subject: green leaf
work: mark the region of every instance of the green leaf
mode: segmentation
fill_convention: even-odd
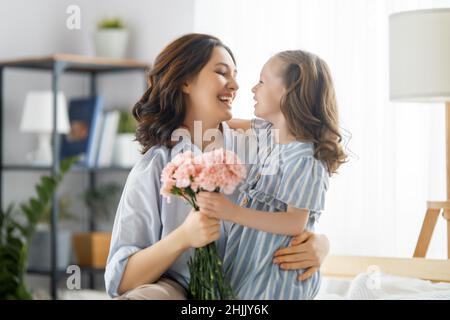
[[[32,209],[35,215],[39,216],[44,209],[44,205],[38,200],[34,198],[31,198],[29,202]]]
[[[11,294],[8,293],[15,291],[19,284],[18,282],[10,278],[5,278],[5,280],[4,281],[0,281],[0,300],[4,300],[8,299],[7,296]]]
[[[45,203],[45,202],[49,201],[50,194],[47,189],[46,189],[41,185],[37,185],[36,188],[37,193],[41,202]]]
[[[22,236],[27,237],[28,237],[28,229],[17,222],[16,221],[12,221],[11,224],[15,229],[19,230],[22,235]]]
[[[24,300],[30,300],[32,299],[32,295],[28,292],[24,283],[23,281],[17,288],[16,292],[15,293],[15,297],[16,295],[17,299]]]
[[[60,166],[60,171],[62,175],[65,175],[69,170],[72,166],[74,164],[78,161],[79,157],[77,156],[73,157],[70,157],[65,159],[61,161]]]
[[[186,188],[185,189],[186,194],[188,194],[191,198],[195,199],[195,197],[196,193],[191,189],[193,188],[188,187]]]
[[[20,207],[22,211],[26,216],[28,220],[29,224],[32,224],[30,225],[37,223],[37,215],[36,215],[31,207],[25,204],[21,204]]]
[[[173,186],[171,190],[171,193],[175,195],[182,195],[182,193],[181,189],[175,186]]]
[[[10,244],[6,244],[5,246],[0,247],[0,256],[2,263],[5,261],[10,260],[14,260],[18,261],[20,259],[21,251],[21,247],[18,247]]]
[[[53,178],[54,177],[44,176],[41,179],[42,186],[50,193],[52,193],[56,187],[57,183],[56,182]]]
[[[136,131],[137,123],[132,114],[130,111],[120,111],[119,123],[118,127],[117,134],[131,133],[135,133]]]
[[[110,18],[105,18],[98,22],[98,28],[101,29],[121,29],[125,28],[123,21],[119,18],[117,17],[114,17]]]

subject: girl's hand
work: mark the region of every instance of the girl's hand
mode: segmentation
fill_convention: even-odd
[[[214,192],[200,192],[196,197],[197,203],[202,211],[209,216],[215,218],[229,221],[233,221],[234,214],[237,214],[239,207],[226,198],[222,193]]]
[[[328,254],[329,250],[329,241],[325,235],[316,234],[305,230],[303,233],[292,238],[289,247],[279,249],[275,253],[273,262],[280,265],[280,268],[285,270],[306,269],[304,273],[298,276],[298,281],[303,281],[311,277],[318,270]]]
[[[209,217],[201,211],[196,211],[192,209],[179,229],[183,232],[183,238],[186,239],[186,246],[195,248],[202,247],[220,238],[220,221],[217,219]]]

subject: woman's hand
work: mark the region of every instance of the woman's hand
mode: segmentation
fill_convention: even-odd
[[[240,207],[236,205],[227,198],[221,193],[215,192],[200,192],[196,197],[197,203],[199,206],[201,211],[208,215],[210,217],[229,221],[233,221],[233,217],[238,213]]]
[[[303,274],[299,275],[298,280],[303,281],[311,277],[315,272],[319,270],[329,251],[329,241],[325,235],[317,234],[307,231],[306,231],[294,237],[291,241],[289,247],[282,248],[276,251],[274,255],[274,263],[279,264],[281,268],[285,270],[300,269],[306,269]]]
[[[209,217],[201,211],[191,210],[183,223],[180,228],[183,233],[184,237],[182,238],[186,239],[186,246],[195,248],[202,247],[220,238],[220,222],[218,219]]]

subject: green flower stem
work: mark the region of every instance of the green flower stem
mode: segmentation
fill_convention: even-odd
[[[188,262],[188,265],[190,273],[190,280],[188,288],[188,298],[198,300],[208,300],[231,299],[235,299],[235,296],[230,285],[227,282],[223,274],[221,257],[219,256],[215,242],[213,242],[202,248],[196,248],[193,256],[191,256]],[[182,188],[174,187],[171,192],[175,195],[181,196],[184,199],[197,211],[199,211],[199,207],[196,203],[196,193],[190,187],[186,188]]]

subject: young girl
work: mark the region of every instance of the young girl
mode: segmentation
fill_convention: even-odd
[[[276,264],[280,257],[273,258],[274,251],[289,244],[292,236],[304,230],[313,230],[315,223],[324,207],[325,195],[328,185],[328,179],[345,160],[339,131],[337,105],[330,72],[325,62],[313,54],[302,51],[285,51],[273,56],[263,67],[259,83],[252,89],[255,101],[255,115],[261,119],[229,121],[230,127],[244,129],[251,128],[258,142],[258,162],[250,168],[246,182],[240,187],[239,206],[231,202],[220,193],[202,192],[197,198],[200,209],[209,216],[233,222],[228,238],[224,260],[225,271],[238,297],[249,299],[313,299],[317,293],[320,285],[320,275],[317,271],[310,279],[300,282],[295,280],[305,270],[296,270],[285,272],[286,264]],[[266,144],[275,137],[276,143]]]

